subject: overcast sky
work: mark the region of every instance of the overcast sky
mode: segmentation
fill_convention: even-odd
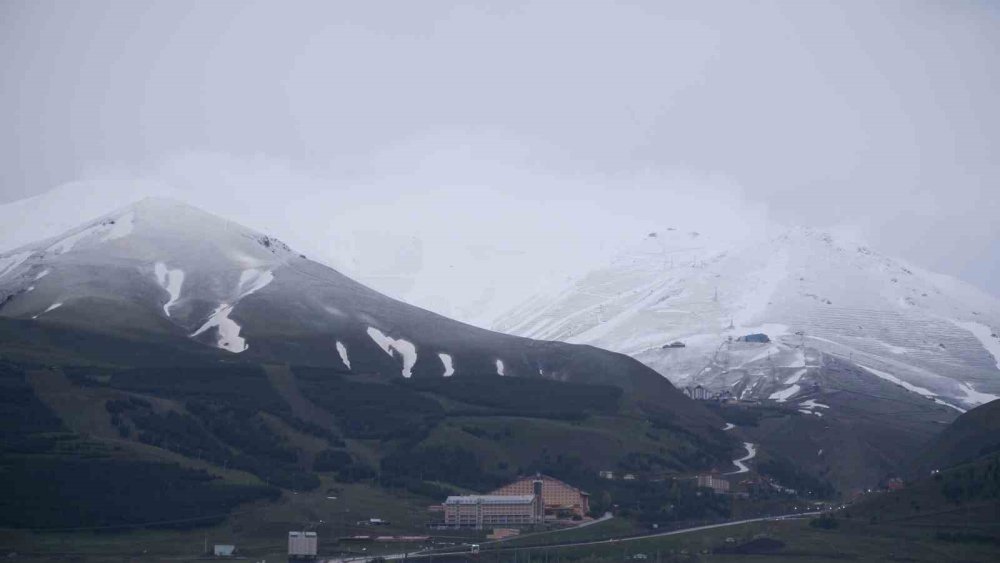
[[[543,267],[568,270],[659,222],[778,223],[854,229],[877,248],[1000,294],[1000,5],[993,2],[587,2],[190,2],[0,0],[0,204],[75,182],[116,202],[154,186],[168,186],[192,202],[280,232],[318,251],[350,261],[373,248],[351,243],[364,238],[384,255],[367,273],[411,271],[474,282],[485,263],[515,268],[523,256],[549,256]]]

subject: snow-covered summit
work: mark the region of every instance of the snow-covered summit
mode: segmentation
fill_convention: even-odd
[[[97,300],[118,301],[132,297],[145,303],[154,302],[169,323],[198,337],[212,329],[209,339],[220,348],[241,353],[247,345],[239,335],[240,327],[227,316],[240,301],[266,287],[274,278],[275,272],[300,257],[279,240],[228,221],[177,201],[159,198],[147,198],[59,235],[24,246],[0,256],[0,284],[5,300],[4,315],[38,318],[47,315],[71,315],[69,304],[92,303]],[[51,304],[61,303],[58,312]],[[126,302],[129,307],[135,304],[134,299]]]
[[[802,369],[801,352],[812,350],[842,356],[968,408],[1000,393],[1000,302],[956,279],[928,272],[880,253],[861,243],[809,228],[792,228],[740,241],[715,239],[709,234],[668,229],[647,235],[604,267],[585,274],[554,295],[540,295],[496,321],[495,329],[528,337],[591,344],[634,356],[680,385],[706,383],[719,391],[732,386],[748,371],[759,375],[742,384],[750,387],[778,362],[777,368]],[[730,344],[730,339],[753,333],[767,333],[772,343]]]

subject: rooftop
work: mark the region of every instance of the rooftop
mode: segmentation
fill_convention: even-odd
[[[534,502],[534,495],[468,495],[466,496],[449,496],[446,500],[444,504],[527,504]]]

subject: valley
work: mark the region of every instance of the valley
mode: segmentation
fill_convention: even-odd
[[[270,237],[170,200],[145,200],[51,239],[0,257],[0,365],[6,390],[0,472],[15,489],[0,504],[0,547],[31,559],[66,557],[97,561],[129,557],[198,558],[210,541],[236,545],[246,557],[282,557],[285,534],[296,529],[317,532],[320,553],[352,557],[398,553],[399,542],[448,558],[449,545],[489,545],[487,527],[446,526],[446,499],[503,503],[502,486],[533,475],[557,480],[589,500],[580,508],[549,506],[503,546],[551,545],[573,560],[574,546],[557,546],[560,537],[660,543],[659,530],[690,530],[691,539],[665,539],[675,557],[695,543],[720,556],[765,534],[792,557],[820,556],[787,538],[802,522],[765,523],[775,516],[809,513],[807,521],[885,510],[871,506],[906,481],[917,495],[929,464],[941,469],[989,453],[990,421],[976,405],[991,398],[989,348],[954,331],[981,332],[970,324],[915,323],[886,312],[863,320],[882,334],[877,342],[846,327],[863,316],[769,314],[776,296],[707,333],[664,332],[665,302],[692,292],[673,281],[630,304],[599,304],[597,323],[587,328],[585,313],[559,325],[582,333],[531,332],[568,341],[538,340],[470,327],[378,294]],[[885,529],[878,517],[862,529],[846,521],[837,538],[824,538],[835,554],[853,553],[838,543],[855,534],[912,534],[908,515]],[[757,530],[734,546],[722,544],[705,523]],[[715,289],[697,331],[727,312]],[[976,485],[977,510],[992,511],[991,489]],[[630,333],[620,353],[595,348]],[[957,450],[928,444],[953,431]],[[950,509],[930,513],[930,523],[946,525]],[[953,503],[956,492],[946,494],[921,503]],[[787,255],[765,271],[775,273],[790,263]],[[601,544],[588,544],[585,551],[603,558]],[[74,510],[52,509],[71,496]],[[952,541],[947,530],[925,541]],[[631,283],[635,271],[608,279]],[[574,308],[589,310],[568,293]]]

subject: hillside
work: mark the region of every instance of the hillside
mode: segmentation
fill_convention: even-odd
[[[961,415],[932,440],[922,447],[911,463],[910,472],[914,475],[924,475],[933,470],[938,470],[974,461],[982,457],[1000,452],[1000,401],[992,401]]]
[[[917,451],[936,436],[958,414],[954,409],[935,403],[887,381],[870,377],[866,371],[836,357],[821,355],[818,359],[814,379],[794,397],[782,402],[767,401],[760,405],[748,403],[716,407],[721,417],[737,426],[733,432],[758,445],[762,460],[771,457],[784,458],[792,462],[797,470],[832,484],[846,496],[876,486],[889,475],[899,474]]]
[[[804,228],[782,228],[738,240],[668,228],[649,234],[600,268],[584,273],[553,294],[540,295],[498,319],[495,329],[523,336],[590,344],[633,356],[689,392],[739,402],[742,406],[720,410],[723,417],[742,410],[751,414],[730,419],[745,440],[758,444],[761,455],[785,458],[816,478],[830,481],[843,493],[871,488],[888,475],[902,473],[911,456],[961,413],[1000,396],[1000,302],[957,280],[929,272],[877,252],[863,243]],[[751,427],[742,427],[741,420],[757,420]]]
[[[376,489],[407,491],[430,504],[457,490],[487,490],[529,471],[590,478],[602,469],[633,470],[636,459],[661,476],[726,464],[733,449],[721,430],[701,436],[661,415],[650,415],[619,388],[528,378],[490,376],[432,380],[356,375],[332,368],[205,364],[176,367],[60,367],[25,366],[0,360],[4,378],[4,440],[0,470],[18,489],[0,503],[1,526],[49,528],[128,525],[188,518],[217,522],[238,503],[257,498],[277,498],[279,490],[316,491],[324,482],[357,483]],[[65,513],[29,501],[40,494],[65,494],[80,486],[92,496],[79,499],[83,512]],[[159,485],[176,479],[192,481],[192,486],[168,502],[154,497]],[[32,475],[51,475],[67,488],[61,493]],[[105,493],[124,495],[113,503],[91,508]],[[138,482],[120,473],[138,470],[146,481]],[[561,410],[551,408],[552,397],[560,397]]]
[[[23,492],[3,505],[10,526],[42,483],[31,478],[34,473],[58,477],[65,470],[98,477],[66,480],[74,487],[85,487],[95,495],[80,502],[87,507],[110,487],[122,495],[120,511],[84,511],[74,516],[37,512],[22,525],[32,527],[114,526],[214,516],[216,522],[240,503],[309,491],[314,495],[332,482],[412,495],[429,504],[456,490],[487,490],[528,470],[591,477],[602,469],[639,470],[662,476],[726,466],[740,449],[716,414],[676,390],[669,382],[633,358],[587,346],[533,340],[480,330],[387,298],[298,253],[273,238],[170,200],[145,200],[52,239],[34,243],[0,257],[0,355],[22,393],[42,410],[13,415],[1,465]],[[221,497],[198,508],[180,495],[176,504],[136,492],[175,478],[192,482],[190,494]],[[101,475],[117,475],[138,463],[153,481],[122,490]],[[50,421],[51,429],[31,426],[34,418]]]
[[[193,350],[185,341],[216,349],[220,361],[295,363],[335,367],[361,373],[382,373],[414,378],[490,374],[557,379],[619,386],[679,415],[700,418],[713,427],[718,423],[650,370],[628,357],[591,348],[508,336],[472,327],[385,297],[322,265],[311,261],[275,239],[174,201],[148,199],[61,235],[0,256],[0,318],[37,322],[45,330],[76,330],[83,333]],[[95,350],[79,349],[78,354],[94,361],[106,361]],[[45,355],[45,338],[23,343],[25,354],[33,344]]]

